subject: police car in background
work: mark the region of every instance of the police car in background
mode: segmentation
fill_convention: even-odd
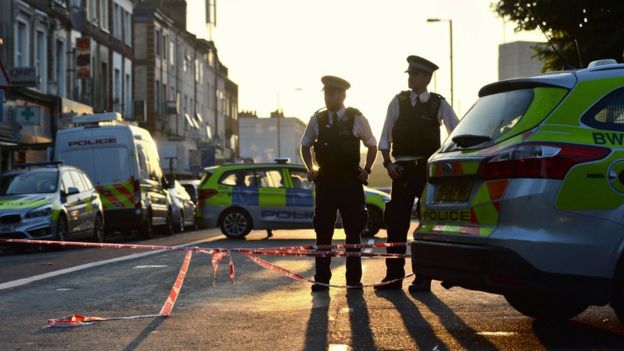
[[[80,170],[74,167],[66,166],[59,162],[17,165],[20,169],[8,172],[0,175],[0,238],[51,240],[57,240],[62,241],[67,239],[88,238],[100,242],[104,241],[103,207],[97,192],[88,177]]]
[[[234,164],[205,168],[206,174],[202,179],[199,187],[198,224],[204,227],[220,227],[223,234],[230,238],[243,238],[253,229],[261,229],[270,231],[274,229],[305,229],[312,228],[312,221],[314,214],[314,183],[308,181],[306,168],[302,165],[288,164],[288,160],[282,159],[273,164]],[[385,203],[391,199],[388,194],[365,187],[365,195],[369,218],[367,229],[364,235],[373,236],[383,227],[383,214]]]
[[[587,69],[568,71],[503,81],[485,86],[479,93],[480,97],[437,153],[430,158],[428,168],[428,183],[422,197],[422,218],[411,247],[414,272],[442,281],[445,287],[460,286],[504,295],[509,303],[520,312],[533,318],[549,320],[566,319],[578,315],[590,305],[611,305],[624,323],[624,64],[616,64],[615,60],[602,60],[591,63]]]

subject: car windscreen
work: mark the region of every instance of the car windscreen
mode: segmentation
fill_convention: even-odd
[[[24,194],[53,193],[57,191],[58,181],[58,172],[38,172],[30,172],[14,174],[7,174],[0,176],[0,196]]]
[[[442,153],[459,149],[478,148],[484,148],[535,127],[539,123],[554,109],[567,93],[567,89],[552,87],[535,87],[501,92],[481,97],[463,118],[441,148]],[[463,138],[471,138],[478,141],[467,147],[456,142]]]
[[[69,150],[62,153],[61,158],[64,163],[74,166],[84,171],[94,185],[113,184],[123,183],[131,177],[132,173],[132,169],[130,161],[130,153],[128,148],[124,146],[115,146],[111,147],[93,148],[77,150]]]

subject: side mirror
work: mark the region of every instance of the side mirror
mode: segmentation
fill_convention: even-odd
[[[80,192],[77,188],[73,187],[69,187],[67,192],[67,196],[75,195],[80,193]]]

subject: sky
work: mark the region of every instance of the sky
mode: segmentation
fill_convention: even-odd
[[[188,0],[188,30],[200,37],[214,40],[221,60],[229,69],[229,76],[239,87],[239,110],[256,110],[259,116],[267,116],[279,106],[287,116],[298,117],[307,122],[312,114],[324,105],[320,79],[324,75],[336,75],[348,80],[353,86],[347,93],[346,105],[358,108],[369,120],[375,136],[380,136],[389,102],[400,90],[407,90],[406,57],[413,54],[425,57],[441,66],[428,88],[450,99],[449,22],[427,23],[427,18],[453,19],[455,109],[460,118],[477,99],[478,90],[486,84],[496,81],[498,74],[498,44],[517,40],[544,41],[540,33],[514,33],[514,23],[504,23],[491,8],[492,0],[385,0],[217,0],[217,25],[212,35],[205,24],[205,0]]]

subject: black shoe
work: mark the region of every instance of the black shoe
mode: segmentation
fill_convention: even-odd
[[[314,283],[311,288],[312,292],[328,291],[329,289],[329,287],[325,285],[318,284]]]
[[[417,279],[409,286],[408,291],[411,293],[417,293],[430,292],[431,290],[431,280],[429,279],[423,279],[419,280]]]
[[[375,284],[374,289],[380,291],[401,290],[402,288],[402,283],[403,279],[387,284],[380,285],[376,285]],[[399,278],[387,278],[387,277],[382,280],[382,283],[398,279]]]

